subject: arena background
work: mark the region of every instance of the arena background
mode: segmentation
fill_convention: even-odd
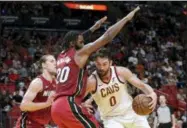
[[[113,41],[108,45],[106,47],[110,48],[115,64],[125,66],[131,69],[139,78],[153,87],[158,95],[164,94],[167,98],[168,104],[172,106],[175,110],[176,120],[177,124],[176,128],[182,128],[182,124],[186,124],[186,106],[187,98],[186,73],[187,69],[186,65],[187,55],[187,2],[142,2],[138,1],[118,2],[103,2],[101,1],[91,2],[22,2],[12,2],[0,2],[0,87],[0,128],[13,128],[17,119],[20,114],[19,105],[26,90],[30,82],[39,72],[35,63],[41,55],[49,53],[56,55],[59,51],[61,47],[60,43],[63,39],[64,34],[70,30],[77,30],[81,32],[89,28],[100,18],[106,15],[108,16],[107,22],[85,42],[91,42],[98,37],[112,24],[127,14],[132,9],[139,5],[142,9],[136,16],[131,23],[129,23]],[[129,91],[134,97],[141,92],[129,85]],[[154,111],[148,118],[152,127],[155,115]],[[95,69],[91,60],[88,66],[90,73]]]

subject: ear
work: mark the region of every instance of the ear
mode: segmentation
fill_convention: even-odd
[[[43,62],[42,65],[41,65],[43,69],[45,68],[45,64]]]
[[[74,47],[75,44],[71,41],[70,43],[70,47]]]

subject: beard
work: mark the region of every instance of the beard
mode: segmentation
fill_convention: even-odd
[[[103,77],[107,75],[107,74],[110,70],[110,69],[109,67],[106,71],[100,70],[97,69],[97,72],[100,77]]]
[[[81,49],[84,45],[83,43],[81,44],[76,44],[75,46],[76,51],[77,50]]]

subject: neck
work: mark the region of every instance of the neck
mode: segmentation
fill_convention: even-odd
[[[52,82],[53,77],[49,72],[45,71],[43,71],[42,76],[47,80],[51,82]]]
[[[109,82],[111,78],[111,70],[109,68],[109,70],[105,76],[102,76],[100,77],[102,81],[107,82]]]
[[[165,102],[164,104],[161,104],[162,107],[166,106]]]

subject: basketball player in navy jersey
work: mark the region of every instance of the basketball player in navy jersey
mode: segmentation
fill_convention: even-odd
[[[42,128],[51,121],[51,107],[50,107],[52,103],[54,98],[55,86],[55,79],[54,79],[56,75],[56,60],[53,55],[45,55],[43,56],[42,56],[39,62],[42,69],[42,74],[37,77],[31,82],[27,91],[24,96],[20,106],[22,113],[21,117],[18,120],[16,126],[16,128]]]
[[[120,31],[125,24],[133,18],[135,14],[139,9],[139,6],[125,17],[112,26],[99,38],[95,41],[86,45],[81,40],[81,36],[79,33],[72,31],[68,32],[64,37],[63,48],[57,59],[57,81],[56,96],[51,110],[53,121],[61,128],[97,128],[99,127],[97,122],[93,116],[88,114],[86,108],[81,108],[80,106],[85,94],[86,88],[87,75],[87,71],[85,70],[85,66],[88,59],[91,53],[110,42]],[[107,19],[105,17],[98,22],[103,22]]]

